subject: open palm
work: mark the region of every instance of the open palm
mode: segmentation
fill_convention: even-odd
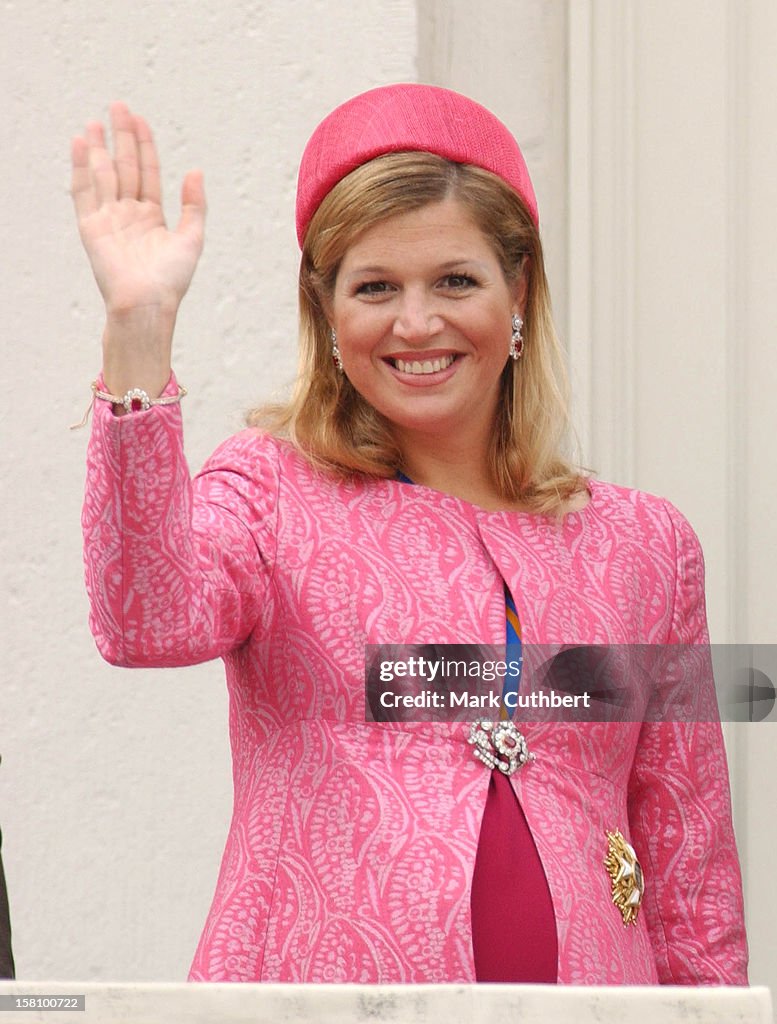
[[[195,171],[186,175],[182,188],[182,211],[178,225],[172,230],[167,227],[161,204],[160,171],[156,149],[149,127],[142,118],[132,114],[123,103],[113,103],[110,110],[114,142],[113,159],[106,148],[103,125],[92,121],[87,127],[85,137],[75,137],[72,146],[72,193],[81,237],[109,314],[122,314],[148,306],[174,313],[188,288],[202,249],[205,209],[202,175]]]

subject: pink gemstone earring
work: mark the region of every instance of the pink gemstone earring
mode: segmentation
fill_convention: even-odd
[[[509,351],[510,357],[514,360],[520,359],[523,353],[524,343],[521,331],[524,323],[518,314],[514,314],[512,318],[512,333]]]
[[[332,345],[332,357],[338,371],[342,374],[343,372],[343,364],[341,354],[337,342],[337,335],[335,329],[332,327],[330,334]]]

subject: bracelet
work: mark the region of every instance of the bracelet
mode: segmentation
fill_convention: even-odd
[[[177,394],[165,396],[155,399],[151,399],[146,391],[139,388],[130,389],[121,397],[99,390],[97,382],[93,382],[92,387],[94,398],[98,398],[116,405],[122,405],[128,413],[148,410],[151,406],[177,404],[187,393],[187,389],[179,385]]]
[[[121,405],[129,413],[145,411],[154,406],[161,406],[179,403],[187,393],[187,389],[179,384],[177,394],[152,399],[144,389],[134,388],[126,392],[124,396],[114,395],[99,389],[98,382],[94,381],[91,386],[93,396],[80,423],[70,425],[70,429],[78,429],[85,426],[89,418],[96,399],[107,401],[114,405]]]

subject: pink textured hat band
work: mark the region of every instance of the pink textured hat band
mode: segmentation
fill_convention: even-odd
[[[538,223],[537,201],[526,165],[517,143],[505,125],[483,106],[458,93],[438,87],[418,84],[397,84],[374,89],[350,99],[330,113],[316,128],[304,151],[299,172],[296,207],[297,236],[301,247],[311,219],[323,199],[335,185],[357,167],[381,155],[392,152],[417,151],[429,152],[458,163],[475,165],[492,172],[511,186],[525,202],[534,221]]]

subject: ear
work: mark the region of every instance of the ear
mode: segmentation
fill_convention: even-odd
[[[334,320],[334,313],[333,304],[330,299],[323,296],[319,296],[319,300],[321,308],[330,328],[332,327]]]
[[[522,263],[518,272],[511,284],[511,293],[514,306],[514,311],[524,318],[528,294],[531,257],[527,255],[523,259]]]
[[[327,288],[320,275],[305,267],[300,269],[300,283],[317,312],[321,314],[326,320],[329,327],[333,324],[334,316],[334,288]],[[303,279],[303,269],[305,275]]]

